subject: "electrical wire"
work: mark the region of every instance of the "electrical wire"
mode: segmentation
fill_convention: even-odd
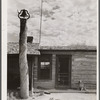
[[[40,13],[40,28],[39,39],[39,43],[40,45],[41,39],[42,27],[42,10],[43,4],[43,0],[41,0],[41,4]]]

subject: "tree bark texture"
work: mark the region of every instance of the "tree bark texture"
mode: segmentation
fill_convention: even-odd
[[[19,44],[19,60],[20,74],[20,92],[21,98],[24,98],[25,99],[29,97],[29,74],[28,70],[27,55],[27,28],[26,24],[27,20],[25,19],[20,19],[20,29]]]

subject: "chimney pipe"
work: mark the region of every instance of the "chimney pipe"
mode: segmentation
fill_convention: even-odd
[[[27,43],[32,43],[33,41],[33,37],[32,36],[28,36],[27,39]]]

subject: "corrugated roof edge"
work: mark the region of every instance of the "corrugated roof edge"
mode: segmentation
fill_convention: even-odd
[[[38,50],[95,50],[96,51],[97,50],[96,46],[91,46],[81,45],[77,45],[63,46],[41,46],[37,43],[29,43],[27,44],[28,48],[28,52],[27,53],[29,54],[40,55],[40,51]],[[19,52],[19,43],[17,42],[8,42],[7,45],[7,53],[10,54],[18,54]]]
[[[96,46],[92,46],[80,45],[72,45],[70,46],[39,46],[39,50],[97,50]]]

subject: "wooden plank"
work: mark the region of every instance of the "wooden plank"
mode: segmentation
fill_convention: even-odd
[[[76,80],[78,79],[83,80],[81,79],[86,80],[88,80],[86,81],[93,80],[91,81],[96,80],[96,76],[90,77],[92,76],[86,76],[82,77],[84,76],[80,76],[78,77],[74,76],[73,79]]]
[[[96,83],[96,81],[94,80],[81,80],[85,83],[97,84]],[[76,80],[72,80],[72,83],[78,83],[79,81],[77,78]]]
[[[81,66],[79,67],[84,66],[90,66],[88,67],[92,66],[96,66],[97,64],[98,63],[91,61],[92,62],[87,62],[82,61],[78,62],[72,62],[72,66],[74,67]]]
[[[90,72],[92,71],[79,71],[81,72],[77,71],[72,72],[73,75],[96,75],[96,72],[94,71]]]

